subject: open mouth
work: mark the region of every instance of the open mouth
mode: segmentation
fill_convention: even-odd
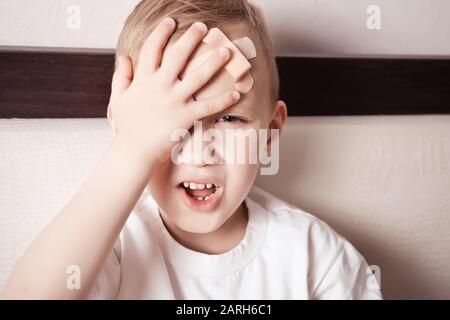
[[[198,184],[193,182],[185,182],[181,183],[181,185],[185,190],[186,193],[197,200],[202,201],[208,200],[211,197],[213,197],[218,187],[218,185],[211,183],[202,184]]]
[[[223,187],[215,183],[209,182],[204,183],[200,183],[189,181],[184,181],[178,185],[179,190],[180,189],[182,197],[185,203],[192,209],[198,211],[210,211],[214,209],[218,204],[222,195]]]

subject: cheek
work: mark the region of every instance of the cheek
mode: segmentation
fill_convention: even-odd
[[[147,186],[149,192],[157,201],[163,199],[162,195],[167,194],[167,190],[172,187],[173,187],[171,183],[169,183],[171,174],[171,170],[172,166],[171,165],[170,160],[162,163],[158,165],[155,169],[151,179]]]
[[[227,175],[227,189],[235,195],[237,194],[246,195],[250,189],[253,184],[257,174],[259,166],[256,164],[237,164],[233,165],[226,165]]]
[[[230,165],[246,163],[247,164],[259,164],[260,152],[265,152],[267,146],[268,130],[260,125],[260,123],[252,123],[252,125],[243,126],[238,128],[230,126],[226,130],[230,130],[230,134],[226,134],[224,127],[220,129],[222,138],[214,141],[210,149],[215,149],[215,151],[225,164]]]

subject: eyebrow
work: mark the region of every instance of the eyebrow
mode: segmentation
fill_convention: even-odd
[[[219,113],[221,114],[225,114],[229,112],[240,112],[244,114],[254,115],[255,113],[254,108],[252,108],[252,106],[247,103],[248,104],[239,104],[239,103],[237,104],[232,106]]]

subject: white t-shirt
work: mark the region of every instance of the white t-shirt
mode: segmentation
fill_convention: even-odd
[[[246,233],[239,245],[224,254],[210,255],[190,250],[175,241],[163,224],[156,203],[146,190],[140,198],[120,234],[119,238],[90,294],[89,299],[382,299],[381,292],[370,282],[367,262],[350,243],[331,229],[327,224],[310,214],[254,186],[245,200],[249,217]]]

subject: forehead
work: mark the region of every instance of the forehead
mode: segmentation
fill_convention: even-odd
[[[249,37],[254,43],[256,50],[256,57],[249,60],[251,66],[250,73],[254,81],[252,88],[249,92],[241,95],[241,99],[236,105],[236,107],[243,108],[249,108],[268,109],[270,103],[269,76],[268,67],[264,57],[263,49],[260,42],[250,30],[246,23],[241,22],[239,23],[227,23],[216,26],[227,36],[230,41],[234,41],[243,37]],[[229,72],[222,68],[211,81],[198,92],[196,98],[200,100],[215,96],[225,91],[234,89],[234,80]],[[188,63],[205,52],[210,51],[211,47],[202,42],[197,48],[191,56]],[[169,42],[169,46],[175,42],[182,34],[178,34]]]

